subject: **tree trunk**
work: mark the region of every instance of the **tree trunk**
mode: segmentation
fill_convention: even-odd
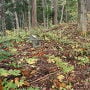
[[[2,0],[0,0],[0,31],[2,31]]]
[[[86,0],[78,0],[78,6],[79,18],[79,24],[81,29],[83,33],[83,35],[86,35],[87,29],[87,13],[86,4]]]
[[[53,0],[54,5],[53,3],[54,7],[54,24],[58,24],[58,18],[57,20],[58,16],[58,0]]]
[[[46,22],[45,11],[45,0],[42,0],[42,4],[43,10],[43,15],[44,27],[46,27]]]
[[[30,2],[30,0],[26,0],[28,1],[28,27],[30,31],[31,25],[31,16],[30,9],[31,11],[30,5],[31,7]]]
[[[32,0],[32,27],[36,27],[37,25],[37,13],[36,6],[37,8],[36,4],[36,0]]]
[[[60,23],[62,23],[63,19],[64,9],[65,5],[63,3],[62,8],[62,9],[61,13],[62,11],[61,16]]]
[[[68,4],[67,0],[66,0],[65,11],[65,15],[66,13],[65,17],[65,21],[67,24],[68,20],[68,12],[67,7],[68,9]]]
[[[19,23],[18,16],[16,10],[14,12],[16,24],[16,29],[19,29]],[[16,7],[15,0],[12,0],[12,1],[14,5],[14,10]]]
[[[5,12],[4,5],[5,1],[4,0],[0,0],[0,27],[1,33],[2,31],[4,36],[5,34],[6,27],[5,20]]]
[[[48,13],[46,13],[46,23],[47,29],[49,26],[49,20]],[[48,12],[48,5],[47,0],[45,0],[46,12]]]

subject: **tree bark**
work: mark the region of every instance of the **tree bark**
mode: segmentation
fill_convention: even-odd
[[[31,25],[31,11],[30,13],[31,7],[30,8],[31,4],[30,6],[30,0],[27,0],[28,4],[28,27],[30,31]]]
[[[54,24],[58,24],[58,18],[57,20],[58,16],[58,0],[53,0],[54,5],[53,3],[54,9]]]
[[[4,5],[5,1],[4,0],[0,0],[0,27],[1,33],[2,31],[4,36],[5,34],[6,27],[5,20],[5,12]]]
[[[0,31],[2,31],[2,0],[0,0]]]
[[[86,4],[86,0],[78,0],[78,8],[79,20],[79,25],[84,35],[86,35],[87,29],[87,11]]]
[[[62,11],[61,16],[60,23],[62,23],[63,19],[63,17],[65,5],[63,3],[62,8],[62,9],[61,13]]]
[[[16,29],[19,29],[19,23],[18,16],[16,10],[14,12],[16,24]],[[13,4],[14,4],[13,8],[15,9],[16,7],[15,0],[12,0]]]
[[[46,22],[45,11],[45,0],[42,0],[42,4],[43,12],[43,17],[44,27],[46,27]]]
[[[37,10],[36,9],[37,5],[36,4],[36,0],[32,0],[32,27],[36,27],[37,25]]]

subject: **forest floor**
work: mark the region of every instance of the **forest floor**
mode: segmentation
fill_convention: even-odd
[[[88,33],[86,37],[84,37],[82,36],[80,31],[78,31],[77,26],[77,24],[64,24],[57,26],[51,28],[51,29],[44,31],[47,33],[43,33],[43,31],[40,36],[45,38],[41,41],[41,46],[37,47],[33,47],[32,43],[27,39],[25,37],[23,40],[19,41],[17,41],[13,39],[4,41],[0,43],[0,90],[90,90],[90,33]]]

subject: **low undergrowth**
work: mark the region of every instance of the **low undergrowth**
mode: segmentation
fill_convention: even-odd
[[[9,31],[8,30],[7,36],[3,37],[4,38],[0,37],[1,41],[0,39],[0,88],[4,88],[4,90],[11,90],[9,89],[18,90],[41,90],[45,89],[52,90],[77,90],[77,86],[79,86],[82,84],[84,87],[85,85],[89,86],[89,81],[90,75],[89,77],[90,71],[86,69],[89,69],[90,67],[90,40],[87,35],[87,37],[83,37],[80,33],[79,31],[75,30],[76,28],[74,30],[68,29],[72,27],[67,26],[69,27],[65,27],[66,30],[60,28],[60,27],[55,31],[43,33],[43,30],[37,29],[37,31],[33,29],[31,33],[27,33],[23,31],[20,31],[18,35],[16,33]],[[40,47],[34,48],[31,42],[28,38],[32,34],[33,34],[41,37],[42,41],[42,43]],[[79,71],[79,75],[78,73]]]

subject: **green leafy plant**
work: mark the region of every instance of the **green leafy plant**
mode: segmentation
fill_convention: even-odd
[[[9,74],[16,76],[20,75],[20,72],[22,71],[18,70],[9,70]]]
[[[12,47],[9,47],[9,52],[13,54],[14,54],[18,53],[16,48]]]
[[[8,81],[5,79],[4,78],[2,85],[3,83],[4,90],[16,89],[17,87],[17,85],[15,83]]]
[[[18,64],[14,62],[13,62],[8,65],[10,66],[15,66],[13,67],[17,68],[21,67],[21,64]]]
[[[0,70],[0,76],[5,76],[12,75],[16,76],[20,75],[20,71],[18,70],[6,70],[2,68]]]
[[[37,61],[37,59],[35,58],[27,58],[26,61],[28,64],[35,64]]]
[[[83,64],[90,63],[90,59],[86,56],[79,56],[75,58],[79,61],[79,64]]]
[[[0,60],[6,59],[7,58],[12,55],[11,53],[6,51],[2,49],[0,49]]]
[[[74,70],[74,66],[70,65],[67,63],[63,61],[61,60],[63,59],[58,58],[60,57],[50,56],[49,59],[50,60],[52,61],[53,60],[57,66],[61,68],[64,73],[67,73],[73,70]]]
[[[9,75],[8,71],[2,68],[0,70],[0,76],[8,76]]]

